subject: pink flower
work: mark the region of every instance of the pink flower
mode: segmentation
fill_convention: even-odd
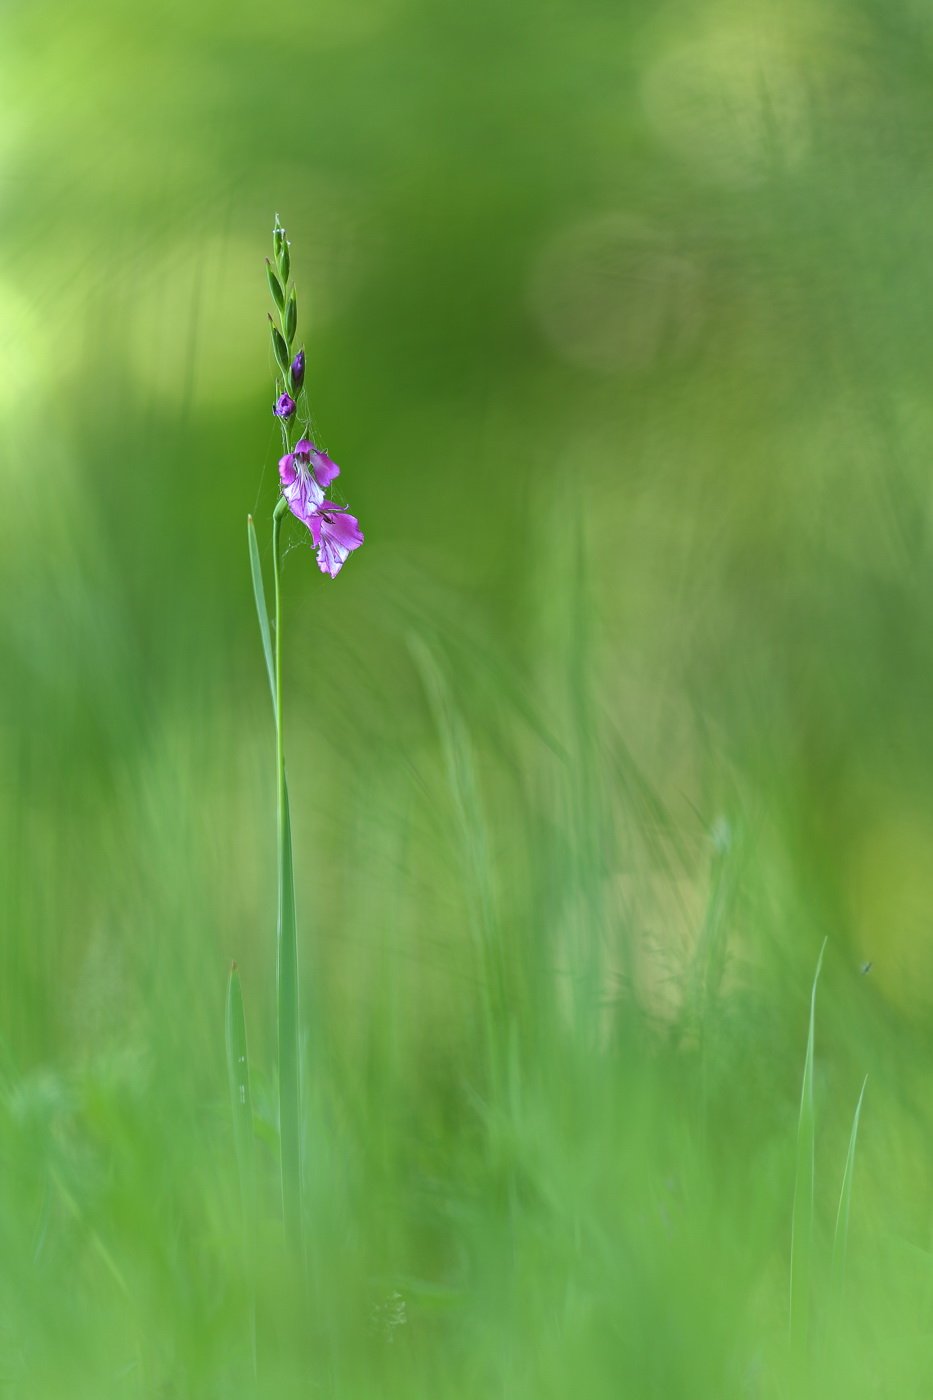
[[[291,452],[280,459],[279,468],[282,492],[293,515],[307,526],[312,536],[320,570],[335,578],[349,554],[364,542],[357,519],[325,498],[325,490],[340,473],[340,467],[325,453],[308,440],[302,438]]]
[[[337,575],[350,553],[365,541],[357,519],[348,513],[332,507],[328,502],[324,506],[317,509],[308,522],[317,551],[318,564],[321,571],[333,578]]]
[[[280,479],[283,493],[293,514],[305,524],[309,523],[308,517],[324,500],[324,492],[329,484],[340,474],[340,468],[324,453],[320,451],[308,440],[302,439],[296,445],[292,452],[282,457],[279,462]]]

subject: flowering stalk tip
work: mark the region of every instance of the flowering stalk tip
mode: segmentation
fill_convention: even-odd
[[[335,502],[325,494],[340,472],[339,466],[309,438],[303,437],[291,446],[291,422],[297,411],[299,399],[304,391],[305,351],[302,347],[292,356],[293,344],[297,328],[297,295],[294,287],[289,287],[290,260],[286,234],[277,216],[273,232],[273,246],[278,276],[267,260],[267,275],[273,299],[279,312],[281,330],[270,315],[271,338],[276,361],[284,380],[283,391],[276,400],[273,411],[282,423],[285,452],[279,462],[281,497],[276,512],[276,520],[286,507],[308,530],[320,570],[335,578],[348,557],[365,541],[358,522],[344,505]]]
[[[289,265],[288,244],[286,232],[280,221],[278,214],[276,214],[273,231],[273,250],[276,263],[283,286],[287,285],[289,277]]]
[[[340,468],[329,456],[308,439],[302,439],[278,463],[283,497],[290,511],[310,532],[320,570],[335,578],[351,553],[365,541],[358,520],[339,505],[327,499],[325,492],[340,473]]]
[[[284,232],[282,229],[282,235],[277,254],[277,263],[279,273],[283,286],[287,286],[290,274],[290,263],[289,244]]]

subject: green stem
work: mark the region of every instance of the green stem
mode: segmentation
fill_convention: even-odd
[[[274,654],[278,838],[277,993],[279,1096],[283,1213],[286,1235],[300,1256],[302,1231],[301,1210],[300,1075],[299,1061],[297,940],[290,817],[285,775],[282,694],[282,633],[280,537],[281,519],[288,504],[281,498],[273,515],[272,550],[274,577],[275,642]]]

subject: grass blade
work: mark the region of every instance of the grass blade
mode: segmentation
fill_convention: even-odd
[[[226,1004],[226,1051],[231,1110],[242,1201],[245,1212],[250,1209],[253,1196],[254,1168],[253,1125],[245,1018],[238,967],[234,961],[229,974]]]
[[[820,951],[811,989],[809,1026],[798,1123],[796,1165],[792,1225],[789,1316],[792,1343],[801,1350],[806,1348],[809,1328],[811,1296],[815,1166],[814,1153],[815,1131],[814,1091],[813,1087],[816,990],[826,946],[825,938]]]
[[[496,1082],[501,1061],[499,1039],[509,1001],[506,988],[506,973],[496,926],[494,889],[484,810],[469,731],[455,703],[435,655],[421,638],[413,633],[408,636],[408,647],[423,684],[442,747],[450,792],[454,802],[462,854],[464,883],[469,912],[469,920],[483,992],[483,1012],[491,1081]]]
[[[277,955],[277,1001],[279,1112],[283,1213],[286,1235],[299,1259],[303,1259],[301,1191],[301,1093],[299,1051],[299,977],[297,943],[297,925],[290,812],[285,774],[282,686],[282,604],[280,542],[281,517],[285,502],[282,498],[273,515],[272,530],[272,553],[275,590],[275,639],[273,689],[276,735],[278,882]]]
[[[288,1233],[296,1242],[300,1237],[300,1113],[297,932],[289,800],[281,741],[281,709],[278,692],[278,675],[263,581],[257,537],[251,514],[248,518],[248,542],[253,589],[277,732],[277,765],[279,769],[278,858],[277,1013],[283,1204]],[[277,624],[281,621],[278,546],[279,516],[273,523],[273,559]]]
[[[253,1237],[253,1223],[255,1212],[255,1163],[253,1121],[245,1017],[238,966],[233,961],[229,974],[225,1013],[226,1051],[231,1108],[240,1189],[243,1262],[251,1287],[254,1276]],[[257,1368],[255,1295],[249,1305],[249,1330],[253,1375],[255,1379]]]
[[[261,638],[272,699],[275,706],[275,686],[273,654],[268,609],[266,603],[258,545],[253,518],[248,515],[248,542],[252,582]]]
[[[297,957],[297,928],[290,815],[286,793],[283,788],[283,801],[279,858],[279,919],[277,943],[277,998],[278,1054],[282,1180],[284,1216],[287,1234],[301,1254],[301,1159],[298,966]]]
[[[833,1277],[833,1291],[837,1303],[841,1301],[844,1284],[850,1210],[856,1146],[861,1112],[867,1080],[867,1074],[861,1088],[854,1114],[843,1177],[834,1233],[832,1269]]]

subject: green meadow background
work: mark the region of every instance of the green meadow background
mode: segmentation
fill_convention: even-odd
[[[11,1397],[392,1397],[470,1400],[926,1397],[933,1393],[933,472],[933,11],[921,0],[538,0],[239,0],[6,0],[0,26],[0,1391]],[[278,1225],[274,1067],[275,794],[273,728],[246,557],[246,514],[254,513],[267,577],[277,451],[264,267],[276,210],[290,235],[316,438],[335,458],[367,542],[332,583],[293,526],[284,569],[285,724],[295,846],[302,988],[307,1271],[303,1279]],[[231,959],[241,969],[250,1044],[259,1184],[256,1211],[241,1219],[224,1054],[224,994]],[[799,1259],[793,1334],[788,1317],[793,1202],[808,1199],[809,1108],[799,1113],[812,980],[826,940],[815,1011],[813,1248]],[[842,1279],[837,1215],[854,1111],[866,1075]]]

